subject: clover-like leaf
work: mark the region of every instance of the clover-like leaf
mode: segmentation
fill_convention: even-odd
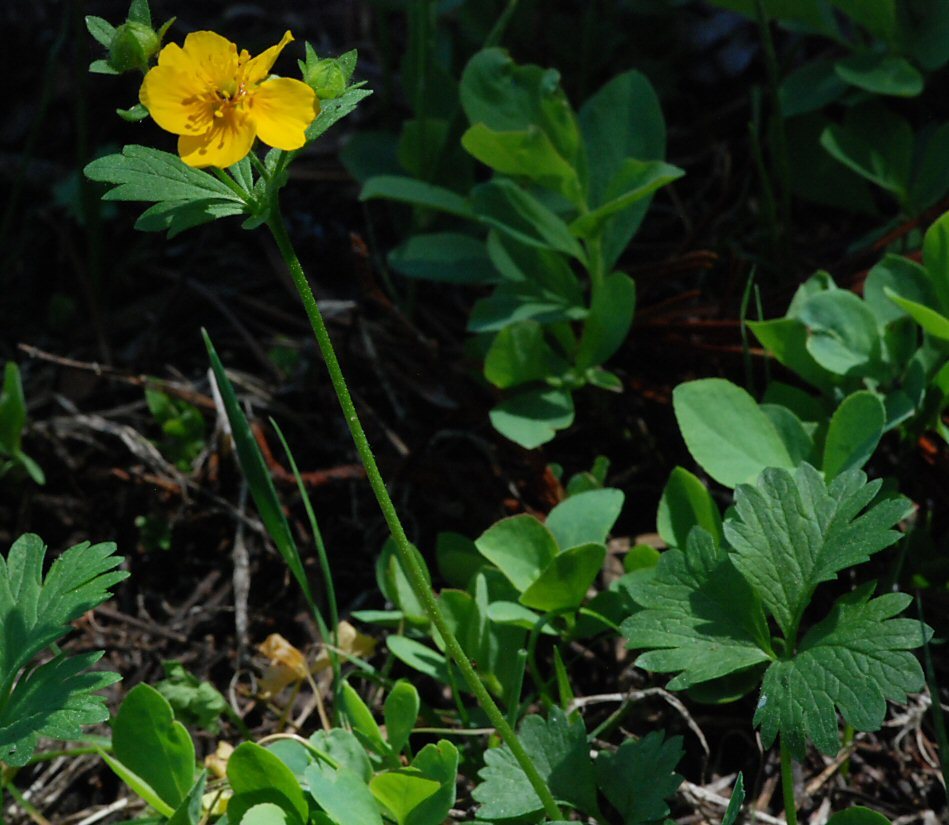
[[[870,583],[839,599],[830,614],[806,634],[793,658],[772,663],[765,675],[754,722],[761,727],[762,740],[766,746],[771,745],[779,733],[795,758],[802,759],[808,738],[824,753],[835,754],[839,747],[836,709],[855,730],[870,731],[878,729],[883,722],[887,700],[902,702],[908,693],[919,690],[925,683],[921,667],[910,650],[920,646],[932,636],[932,629],[917,620],[893,618],[909,604],[911,596],[893,593],[869,599],[874,586]]]
[[[42,573],[46,547],[38,536],[27,533],[13,544],[6,560],[0,558],[0,637],[4,640],[0,648],[0,758],[12,765],[21,765],[30,759],[39,735],[71,739],[80,735],[80,726],[100,722],[108,717],[101,698],[91,694],[119,679],[114,673],[84,673],[102,654],[86,654],[72,658],[61,656],[25,674],[21,673],[36,655],[68,633],[70,623],[111,596],[108,589],[129,574],[114,569],[123,559],[114,555],[115,545],[82,543],[64,552],[51,566],[44,580]]]
[[[593,764],[590,758],[585,728],[581,720],[569,721],[560,708],[553,708],[547,721],[536,715],[525,717],[519,732],[519,739],[542,777],[557,800],[590,814],[597,814],[596,788]],[[471,794],[481,805],[477,815],[479,819],[493,820],[541,814],[543,806],[523,770],[506,745],[485,752],[485,767],[478,771],[482,781]]]
[[[709,533],[697,526],[689,535],[686,550],[670,549],[661,554],[654,577],[633,579],[627,587],[634,600],[644,608],[623,621],[622,631],[630,647],[649,649],[636,660],[637,665],[653,672],[678,672],[668,685],[672,689],[682,689],[766,662],[772,657],[766,620],[759,598],[733,565],[734,555],[719,547]]]
[[[724,529],[726,538],[736,552],[732,558],[735,566],[758,593],[786,636],[793,642],[801,616],[818,584],[835,578],[840,570],[866,561],[873,554],[895,543],[902,535],[891,528],[908,513],[909,502],[901,497],[883,500],[861,513],[875,498],[882,483],[878,480],[868,483],[865,475],[856,469],[841,473],[828,486],[816,469],[803,463],[794,473],[778,468],[769,468],[763,472],[756,486],[742,485],[736,489],[735,506],[739,519],[726,522]]]

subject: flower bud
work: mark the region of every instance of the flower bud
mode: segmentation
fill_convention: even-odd
[[[121,72],[137,69],[144,71],[148,68],[149,61],[158,51],[160,47],[160,37],[150,26],[134,21],[127,21],[117,28],[109,46],[109,54],[108,63],[114,69]]]
[[[323,58],[307,66],[304,71],[304,81],[316,92],[318,99],[331,99],[339,97],[344,93],[347,87],[347,76],[337,60],[332,58]]]

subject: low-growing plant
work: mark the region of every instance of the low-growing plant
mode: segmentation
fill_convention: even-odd
[[[161,427],[164,437],[159,444],[161,451],[179,470],[190,471],[195,460],[205,448],[206,433],[204,419],[199,409],[185,400],[173,398],[169,395],[158,390],[146,389],[146,401],[150,412]]]
[[[557,71],[518,65],[500,48],[488,48],[472,56],[460,80],[460,102],[470,125],[461,138],[463,149],[494,172],[491,180],[475,185],[466,196],[437,185],[405,176],[379,175],[364,181],[361,199],[393,199],[469,222],[465,227],[414,235],[390,253],[389,265],[407,277],[493,287],[490,295],[476,301],[467,325],[484,360],[484,377],[502,392],[502,401],[489,413],[493,425],[500,433],[529,449],[546,442],[574,420],[573,392],[588,384],[621,392],[622,380],[602,367],[623,343],[632,324],[636,301],[635,282],[614,267],[644,218],[653,192],[682,176],[682,170],[665,163],[665,125],[657,97],[645,75],[633,70],[613,78],[575,113],[560,86]]]
[[[898,541],[901,534],[891,528],[909,513],[910,503],[900,496],[881,497],[881,481],[868,482],[860,470],[848,469],[829,482],[805,462],[794,471],[777,467],[763,470],[755,485],[737,485],[733,510],[718,533],[715,517],[699,516],[709,505],[695,506],[702,498],[666,497],[667,518],[679,546],[663,552],[652,575],[631,583],[629,592],[640,608],[622,623],[630,648],[644,650],[636,664],[650,671],[675,673],[668,688],[695,690],[700,697],[719,701],[740,696],[760,686],[760,697],[754,719],[766,747],[780,743],[785,810],[790,823],[795,811],[791,760],[802,760],[809,741],[826,754],[839,751],[838,710],[855,730],[876,731],[883,723],[887,700],[899,702],[924,685],[922,669],[910,651],[928,641],[933,631],[918,621],[898,618],[912,597],[894,592],[874,597],[872,581],[837,599],[829,613],[803,633],[805,615],[818,587]]]

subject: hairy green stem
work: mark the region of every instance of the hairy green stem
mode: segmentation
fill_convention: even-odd
[[[791,753],[785,742],[783,734],[780,739],[780,756],[783,799],[785,811],[785,820],[787,825],[797,825],[797,816],[794,790],[793,761]]]
[[[468,686],[521,767],[542,803],[548,817],[555,820],[562,819],[561,813],[549,789],[517,737],[515,732],[487,691],[442,614],[421,566],[410,544],[380,472],[350,394],[327,329],[308,281],[287,233],[279,208],[275,204],[268,226],[287,265],[304,307],[358,453],[366,471],[367,477],[395,543],[401,564],[416,596],[423,606],[428,617],[444,641],[446,650],[457,665]]]

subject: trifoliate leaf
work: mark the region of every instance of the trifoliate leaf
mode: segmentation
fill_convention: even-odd
[[[525,717],[519,732],[519,739],[558,802],[569,805],[589,814],[597,814],[595,777],[584,726],[581,720],[569,721],[560,708],[553,708],[547,721],[536,715]],[[488,750],[485,754],[485,767],[478,771],[482,781],[471,794],[481,805],[477,815],[482,820],[506,819],[537,814],[538,819],[544,807],[522,769],[507,746]]]
[[[760,726],[764,746],[770,746],[779,734],[797,760],[804,756],[806,740],[810,739],[824,753],[835,754],[839,748],[836,707],[851,726],[860,731],[877,731],[884,719],[887,700],[904,702],[908,693],[919,690],[925,681],[920,665],[910,650],[920,646],[932,636],[932,630],[919,621],[893,618],[912,601],[909,595],[892,593],[871,600],[872,582],[838,600],[830,614],[806,634],[793,658],[772,663],[765,675],[754,723]]]
[[[601,752],[595,762],[597,782],[607,799],[621,815],[624,825],[639,825],[661,819],[670,811],[666,799],[674,795],[683,778],[674,771],[684,753],[680,736],[665,739],[663,732],[656,731],[639,740],[626,740],[615,753]]]
[[[828,486],[816,469],[803,463],[795,472],[774,468],[765,469],[755,486],[741,485],[736,489],[735,506],[739,519],[726,522],[724,529],[726,538],[736,552],[732,558],[735,566],[758,593],[786,636],[793,640],[802,614],[818,584],[835,578],[840,570],[866,561],[873,554],[895,543],[902,534],[890,528],[909,513],[909,502],[901,497],[882,501],[859,515],[875,497],[882,483],[878,480],[868,483],[864,474],[856,469],[841,474]]]
[[[34,656],[69,632],[70,623],[111,596],[108,589],[129,574],[114,569],[123,559],[114,555],[115,545],[83,543],[67,550],[53,564],[43,580],[42,571],[46,547],[38,536],[28,533],[14,543],[5,561],[0,557],[0,670],[0,759],[12,765],[22,765],[30,758],[38,736],[74,738],[80,735],[80,726],[103,721],[108,715],[100,698],[90,694],[118,680],[116,674],[81,672],[98,660],[100,653],[69,658],[60,655],[25,675],[20,674]]]
[[[661,554],[654,577],[634,579],[627,587],[634,600],[644,608],[622,622],[622,631],[630,647],[650,649],[636,660],[637,665],[653,672],[679,672],[667,687],[681,689],[763,663],[771,658],[770,638],[764,613],[759,599],[733,565],[734,555],[717,546],[709,533],[697,527],[689,535],[686,550],[670,549]]]

